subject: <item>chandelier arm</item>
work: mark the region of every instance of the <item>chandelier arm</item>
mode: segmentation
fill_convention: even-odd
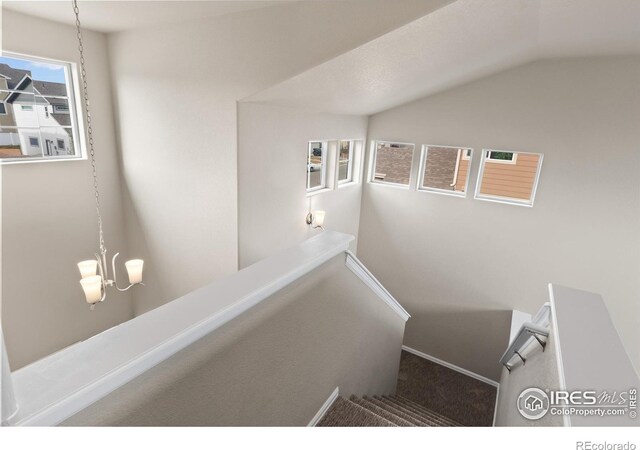
[[[89,151],[91,161],[95,201],[99,235],[99,247],[102,254],[106,253],[103,230],[103,224],[100,209],[100,203],[96,165],[92,124],[92,119],[90,109],[90,105],[86,72],[81,24],[79,18],[79,8],[77,0],[72,0],[74,13],[76,18],[76,25],[80,63],[83,96],[85,105]]]

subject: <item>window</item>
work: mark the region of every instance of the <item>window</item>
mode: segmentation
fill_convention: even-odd
[[[513,152],[495,151],[486,151],[485,156],[488,162],[497,163],[501,163],[516,164],[517,160],[517,153]]]
[[[461,196],[466,196],[470,169],[470,162],[473,149],[441,146],[423,146],[421,162],[421,176],[418,190]]]
[[[484,150],[478,181],[475,198],[485,200],[529,206],[533,206],[535,196],[543,158],[543,154],[519,152]]]
[[[351,182],[354,180],[353,173],[354,149],[354,141],[339,141],[338,166],[338,183],[343,184]]]
[[[317,141],[309,142],[307,153],[307,192],[312,192],[324,189],[327,187],[326,178],[326,157],[328,147],[327,142]]]
[[[377,183],[397,185],[405,187],[409,186],[413,155],[414,148],[414,144],[387,142],[377,141],[374,145],[374,153],[372,157],[373,164],[371,172],[370,182]]]
[[[69,63],[30,57],[14,54],[4,53],[0,58],[0,105],[3,105],[5,117],[0,120],[0,163],[7,163],[82,158],[82,153],[77,144],[80,134],[75,102],[76,94],[71,74],[74,66]]]
[[[6,104],[4,102],[0,102],[0,115],[7,115],[7,111]]]

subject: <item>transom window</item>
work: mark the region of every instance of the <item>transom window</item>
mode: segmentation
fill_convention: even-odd
[[[79,134],[74,85],[72,79],[72,64],[63,62],[31,57],[15,54],[4,53],[0,58],[0,105],[4,105],[4,113],[0,112],[0,163],[7,163],[82,158],[82,152],[78,143]]]
[[[372,159],[373,163],[370,178],[371,183],[389,184],[404,187],[409,187],[413,155],[415,144],[378,141],[374,143]]]
[[[427,191],[446,194],[462,196],[466,196],[470,170],[470,162],[473,149],[442,146],[423,146],[421,161],[421,177],[418,189],[422,191]]]
[[[313,141],[309,143],[307,153],[307,192],[312,192],[327,188],[326,175],[326,156],[328,147],[328,143],[325,141]]]
[[[484,200],[515,204],[526,206],[533,206],[543,158],[543,154],[533,153],[504,151],[484,150],[478,181],[475,198]]]

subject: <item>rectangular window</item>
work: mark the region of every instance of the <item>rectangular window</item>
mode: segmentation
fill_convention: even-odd
[[[470,169],[470,162],[473,149],[442,146],[423,146],[421,161],[421,178],[418,190],[461,196],[466,196]]]
[[[374,153],[372,156],[373,163],[370,181],[374,183],[391,184],[405,187],[409,186],[413,156],[415,145],[413,144],[388,142],[376,141],[374,148]]]
[[[61,105],[55,104],[57,105],[53,105],[53,109],[55,113],[69,114],[69,107],[66,105]]]
[[[485,200],[528,206],[533,206],[543,158],[543,154],[519,152],[483,150],[483,156],[478,179],[475,198]]]
[[[6,105],[4,102],[0,102],[0,115],[5,115],[7,114],[7,110]]]
[[[343,184],[348,183],[353,181],[353,172],[354,150],[354,141],[339,141],[338,166],[338,183]]]
[[[7,117],[0,120],[0,163],[9,163],[82,158],[82,153],[76,144],[81,133],[77,113],[76,99],[77,95],[71,74],[75,66],[69,63],[14,54],[4,53],[0,58],[0,80],[4,80],[0,87],[0,104],[4,105]]]
[[[307,192],[312,192],[324,189],[327,187],[326,178],[326,164],[328,143],[325,141],[313,141],[309,143],[307,151]]]

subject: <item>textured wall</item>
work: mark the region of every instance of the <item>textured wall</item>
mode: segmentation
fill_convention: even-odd
[[[66,421],[64,425],[186,426],[306,426],[337,385],[342,396],[391,393],[395,388],[405,322],[344,266],[344,255],[339,255],[246,313]]]
[[[99,247],[90,160],[79,161],[45,162],[2,166],[3,277],[2,292],[2,320],[11,367],[16,369],[51,353],[131,318],[133,311],[130,293],[111,293],[108,301],[98,306],[94,312],[89,310],[79,283],[78,261],[92,258]],[[124,227],[121,190],[116,148],[106,40],[105,35],[86,31],[84,37],[99,182],[106,243],[109,250],[122,252],[121,262],[128,256]],[[79,61],[75,28],[4,10],[2,20],[3,50],[75,62]]]
[[[364,185],[358,245],[358,256],[411,314],[404,344],[496,380],[501,376],[498,360],[507,345],[510,311],[514,309],[534,313],[548,298],[547,283],[552,282],[602,294],[625,346],[636,366],[640,366],[640,237],[640,192],[637,175],[640,171],[640,89],[640,57],[611,57],[549,60],[528,64],[370,117],[369,139],[396,139],[402,142],[472,147],[471,183],[474,187],[483,147],[544,153],[544,160],[534,208],[473,200],[472,191],[464,198],[390,188],[374,184]],[[414,156],[414,181],[417,177],[418,155]]]

